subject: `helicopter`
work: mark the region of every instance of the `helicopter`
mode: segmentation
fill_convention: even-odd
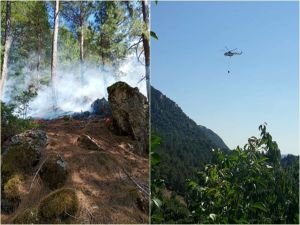
[[[238,52],[236,52],[234,51],[238,49],[237,48],[230,50],[226,47],[225,46],[226,49],[224,55],[225,56],[227,56],[231,58],[232,56],[237,55],[242,55],[243,52],[242,51]],[[228,75],[231,71],[229,70],[227,71]]]
[[[238,49],[237,48],[230,50],[229,51],[227,47],[226,49],[228,51],[224,53],[224,56],[228,56],[231,57],[235,55],[241,55],[242,54],[242,50],[241,52],[233,52]]]

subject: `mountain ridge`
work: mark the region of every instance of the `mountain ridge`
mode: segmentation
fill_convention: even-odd
[[[212,159],[212,149],[219,148],[227,152],[229,149],[222,139],[214,132],[208,128],[198,124],[189,117],[184,112],[177,103],[170,99],[160,91],[152,87],[151,90],[151,126],[152,132],[163,138],[160,146],[157,151],[161,156],[162,161],[157,173],[153,176],[161,177],[166,180],[166,183],[169,189],[176,191],[179,193],[184,193],[185,185],[185,180],[194,176],[196,171],[200,169],[208,162]]]

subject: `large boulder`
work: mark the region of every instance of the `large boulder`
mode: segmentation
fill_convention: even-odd
[[[28,130],[22,133],[16,135],[12,137],[7,141],[3,144],[4,155],[5,153],[7,148],[11,146],[18,145],[27,144],[31,146],[37,153],[38,154],[40,154],[41,150],[46,146],[47,142],[47,136],[45,131],[36,129],[38,130],[32,129],[34,130]]]
[[[75,223],[74,218],[76,219],[79,206],[79,201],[75,192],[73,189],[60,189],[51,193],[47,196],[40,202],[38,212],[39,222],[42,223],[54,224],[55,223],[63,224],[70,223]]]
[[[24,144],[13,145],[8,148],[6,152],[7,153],[2,155],[1,175],[2,181],[6,182],[10,177],[16,174],[29,174],[33,171],[33,167],[36,166],[39,161],[40,157],[40,156],[36,151],[31,145],[27,143],[22,143]]]
[[[44,164],[43,164],[39,173],[40,176],[43,181],[49,188],[53,190],[59,188],[63,186],[67,178],[68,173],[67,170],[65,161],[59,156],[53,156],[49,158],[48,158]]]
[[[139,143],[138,148],[139,153],[148,153],[149,147],[148,148],[149,132],[149,109],[148,105],[147,98],[139,92],[138,88],[134,88],[130,87],[127,83],[122,82],[118,82],[107,88],[108,92],[108,99],[111,106],[112,112],[113,122],[120,134],[129,135],[135,140]]]
[[[105,98],[101,98],[103,99],[97,99],[92,103],[91,108],[91,114],[94,115],[98,115],[102,117],[107,117],[111,116],[112,113],[110,104],[109,103]]]

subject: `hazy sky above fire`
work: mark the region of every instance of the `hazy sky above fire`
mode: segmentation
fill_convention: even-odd
[[[190,118],[216,132],[230,148],[234,148],[238,145],[242,146],[247,142],[248,136],[259,136],[258,126],[266,121],[268,124],[267,128],[280,147],[282,154],[299,154],[299,117],[299,80],[298,76],[299,64],[299,3],[294,2],[164,2],[159,1],[157,5],[152,4],[151,11],[152,30],[157,33],[159,40],[152,40],[151,67],[151,84],[176,102]],[[223,55],[225,46],[230,49],[237,48],[244,53],[240,56],[235,56],[230,59]]]

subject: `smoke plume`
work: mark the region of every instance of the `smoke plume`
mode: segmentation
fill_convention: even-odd
[[[103,67],[91,64],[85,64],[83,77],[80,76],[80,63],[71,66],[58,68],[57,75],[55,82],[55,86],[56,98],[53,97],[53,90],[50,84],[44,85],[40,85],[37,91],[37,96],[32,99],[29,103],[29,109],[28,116],[35,118],[52,119],[64,115],[71,114],[75,112],[90,111],[90,107],[93,101],[101,97],[108,98],[107,87],[118,81],[123,81],[133,87],[138,87],[141,93],[143,93],[146,97],[146,82],[144,78],[144,66],[140,64],[135,56],[128,56],[121,64],[118,68],[103,68]],[[37,72],[27,68],[22,69],[22,76],[10,76],[5,85],[5,94],[3,100],[5,102],[11,102],[13,101],[12,97],[15,90],[24,90],[28,89],[29,85],[35,83],[37,79],[50,79],[50,71]],[[54,110],[53,105],[54,99],[58,110]]]

